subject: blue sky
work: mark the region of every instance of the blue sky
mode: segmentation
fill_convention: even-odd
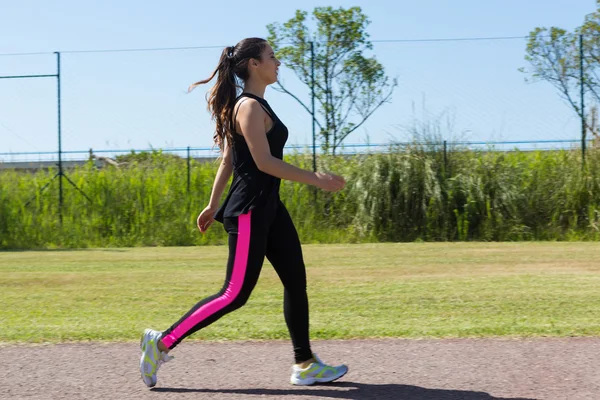
[[[298,6],[285,1],[230,1],[226,2],[164,1],[58,1],[53,2],[24,0],[3,3],[0,15],[0,54],[40,52],[48,54],[20,56],[0,56],[0,75],[49,74],[55,73],[55,51],[62,51],[63,150],[113,149],[210,146],[214,126],[206,110],[205,94],[208,88],[201,88],[188,95],[184,92],[190,83],[209,76],[218,61],[220,49],[206,49],[146,52],[68,53],[83,50],[233,45],[246,36],[267,36],[266,25],[272,22],[283,22],[292,17]],[[445,139],[490,140],[528,140],[577,139],[580,128],[576,116],[548,83],[526,83],[518,68],[527,66],[524,58],[525,40],[398,43],[375,43],[373,53],[384,66],[389,76],[397,78],[399,84],[390,103],[377,110],[367,123],[348,138],[346,143],[383,142],[409,139],[407,128],[415,118],[424,122],[438,120],[442,115],[441,134]],[[536,0],[388,1],[302,2],[302,10],[312,11],[315,6],[360,6],[372,22],[367,28],[372,40],[525,36],[536,26],[557,26],[570,30],[581,24],[585,16],[596,9],[595,0]],[[0,152],[51,151],[56,150],[56,82],[52,79],[0,80]],[[266,98],[290,130],[289,144],[308,144],[311,139],[311,122],[308,114],[290,97],[268,88]],[[286,85],[302,99],[308,99],[308,89],[298,82],[291,71],[283,68],[281,76]]]

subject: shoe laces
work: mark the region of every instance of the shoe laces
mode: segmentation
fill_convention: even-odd
[[[326,364],[322,362],[322,360],[318,357],[316,353],[313,353],[312,355],[314,359],[315,359],[317,363],[322,365],[325,366],[326,366]]]
[[[325,370],[324,374],[328,376],[334,373],[337,373],[338,369],[344,366],[337,366],[329,365],[325,363],[314,353],[313,352],[313,357],[316,361],[317,365],[318,363],[322,369],[323,370]]]

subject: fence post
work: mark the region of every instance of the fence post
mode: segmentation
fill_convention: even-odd
[[[191,180],[190,161],[191,161],[190,154],[190,146],[187,146],[187,191],[188,195],[190,194]]]
[[[447,150],[447,142],[445,139],[443,142],[443,149],[444,167],[445,177],[449,176],[448,171]]]
[[[63,166],[62,161],[61,118],[61,79],[60,52],[56,52],[57,68],[57,109],[58,139],[58,167],[59,189],[59,222],[62,229],[63,221],[63,205],[64,201],[63,196]]]
[[[312,123],[312,144],[313,168],[313,172],[317,172],[316,161],[316,134],[315,129],[316,131],[315,124],[315,86],[314,67],[315,65],[314,44],[311,40],[310,44],[311,58],[311,101]]]
[[[311,40],[310,44],[311,60],[311,101],[312,123],[312,156],[313,172],[317,172],[316,157],[316,144],[315,109],[315,79],[314,72],[315,63],[314,44]],[[313,188],[314,200],[316,204],[317,198],[317,189]]]
[[[581,115],[581,126],[582,136],[581,140],[582,152],[582,171],[585,167],[586,147],[586,123],[585,118],[584,87],[584,81],[583,58],[584,57],[583,50],[583,35],[581,34],[579,35],[580,59],[580,75]]]

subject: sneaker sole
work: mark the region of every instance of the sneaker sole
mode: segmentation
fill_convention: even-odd
[[[328,383],[333,382],[341,378],[347,374],[348,370],[345,371],[345,372],[338,376],[332,379],[330,378],[315,378],[316,383]]]
[[[156,382],[154,382],[148,377],[145,374],[143,366],[145,355],[143,351],[140,360],[140,371],[141,377],[145,385],[150,388],[154,387],[156,384]],[[152,329],[147,328],[141,337],[140,344],[140,349],[143,349],[143,344],[146,337],[148,333]]]

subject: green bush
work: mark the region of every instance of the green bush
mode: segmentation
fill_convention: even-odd
[[[592,149],[588,152],[586,168],[582,170],[580,152],[576,150],[522,152],[471,151],[463,149],[450,149],[445,162],[442,148],[430,146],[391,147],[387,153],[349,156],[322,156],[318,168],[343,175],[347,181],[347,189],[335,194],[318,191],[312,187],[291,182],[282,182],[281,197],[292,215],[303,242],[440,241],[598,240],[600,236],[600,150]],[[187,188],[187,160],[156,151],[146,155],[130,155],[125,166],[97,169],[93,163],[67,171],[68,177],[90,197],[91,203],[64,180],[64,204],[60,221],[57,179],[43,192],[39,191],[57,172],[50,170],[33,173],[5,170],[0,173],[0,248],[7,249],[142,246],[180,246],[225,243],[226,235],[218,223],[204,235],[198,232],[195,225],[196,216],[207,204],[218,164],[191,161],[189,194]],[[310,154],[287,155],[287,161],[310,170],[312,163]]]

